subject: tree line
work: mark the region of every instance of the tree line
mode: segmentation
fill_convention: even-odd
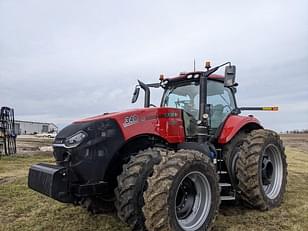
[[[298,129],[294,129],[296,130],[288,130],[284,133],[289,134],[307,134],[308,133],[308,129],[304,129],[300,130]]]

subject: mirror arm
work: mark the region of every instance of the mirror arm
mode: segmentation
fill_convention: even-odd
[[[139,95],[140,87],[139,85],[136,85],[135,88],[131,102],[134,103],[138,100]]]
[[[149,87],[157,88],[161,87],[161,84],[159,83],[152,83],[150,84],[145,84]]]
[[[145,107],[150,107],[150,90],[148,86],[144,83],[142,81],[138,80],[139,86],[145,91],[144,106]]]

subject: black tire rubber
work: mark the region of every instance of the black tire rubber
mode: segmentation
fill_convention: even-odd
[[[285,152],[283,144],[278,134],[270,130],[260,129],[251,131],[247,137],[244,141],[240,149],[240,155],[237,164],[237,177],[239,181],[239,185],[238,186],[241,191],[240,198],[247,204],[251,207],[256,208],[262,210],[268,210],[279,206],[282,202],[286,187],[287,181],[287,165]],[[261,177],[262,155],[263,151],[270,143],[277,147],[281,156],[283,171],[283,175],[280,192],[276,198],[270,199],[265,193],[263,189],[262,181]]]
[[[178,186],[183,178],[189,173],[195,171],[201,171],[207,178],[210,184],[212,197],[211,202],[211,206],[208,217],[198,231],[210,230],[213,226],[215,220],[218,214],[220,202],[220,193],[218,181],[219,181],[215,167],[209,158],[200,152],[192,150],[180,150],[177,152],[169,152],[167,156],[163,159],[159,165],[155,166],[153,176],[148,179],[148,188],[144,195],[145,205],[143,209],[146,220],[145,222],[146,226],[149,231],[179,231],[183,230],[179,225],[177,221],[174,206],[175,208],[175,198]]]
[[[240,131],[230,142],[223,147],[223,158],[228,171],[232,186],[237,190],[238,190],[238,180],[236,174],[236,165],[239,155],[240,151],[240,147],[243,143],[245,138],[247,137],[248,133],[243,131]]]
[[[123,171],[117,178],[118,182],[118,186],[115,190],[116,199],[115,206],[117,210],[118,217],[124,222],[131,226],[132,230],[146,230],[144,224],[145,219],[143,213],[142,209],[144,205],[143,193],[147,188],[147,180],[150,175],[152,175],[154,165],[159,164],[162,156],[166,151],[160,148],[155,148],[151,149],[147,149],[139,152],[136,156],[132,156],[130,160],[127,164],[123,165]]]

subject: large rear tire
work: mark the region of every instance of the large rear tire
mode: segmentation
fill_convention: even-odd
[[[217,216],[220,203],[220,195],[218,181],[218,176],[216,172],[215,167],[209,158],[197,151],[189,150],[181,150],[172,154],[169,152],[167,157],[163,158],[160,164],[154,167],[154,171],[153,176],[148,179],[148,188],[144,195],[145,205],[143,209],[146,220],[145,222],[146,226],[149,231],[202,231],[211,229]]]
[[[130,160],[127,164],[123,165],[123,172],[117,177],[118,186],[115,190],[116,200],[115,206],[117,210],[118,217],[124,222],[130,225],[133,230],[145,230],[144,223],[145,219],[143,213],[142,208],[144,205],[143,192],[148,188],[147,181],[148,177],[153,173],[153,167],[160,162],[161,156],[165,153],[164,149],[154,148],[156,149],[149,149],[139,152],[136,156],[132,156]]]
[[[236,165],[237,171],[237,177],[239,181],[238,186],[241,192],[240,196],[248,205],[261,210],[268,210],[278,206],[282,203],[287,183],[287,168],[286,157],[283,144],[278,134],[269,130],[259,129],[251,132],[244,141],[240,149],[240,155]]]
[[[238,182],[239,184],[236,174],[236,167],[237,161],[239,157],[240,151],[240,147],[243,143],[248,134],[244,131],[240,131],[230,142],[223,147],[223,158],[225,162],[232,185],[235,189],[238,189]]]

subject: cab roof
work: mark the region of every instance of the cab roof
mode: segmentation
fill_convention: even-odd
[[[201,73],[203,73],[204,72],[198,71],[196,72],[181,73],[180,75],[174,77],[170,77],[163,79],[162,83],[166,86],[174,85],[178,83],[185,82],[198,81]],[[216,74],[212,74],[207,78],[210,79],[218,81],[224,81],[224,76],[222,75]]]

